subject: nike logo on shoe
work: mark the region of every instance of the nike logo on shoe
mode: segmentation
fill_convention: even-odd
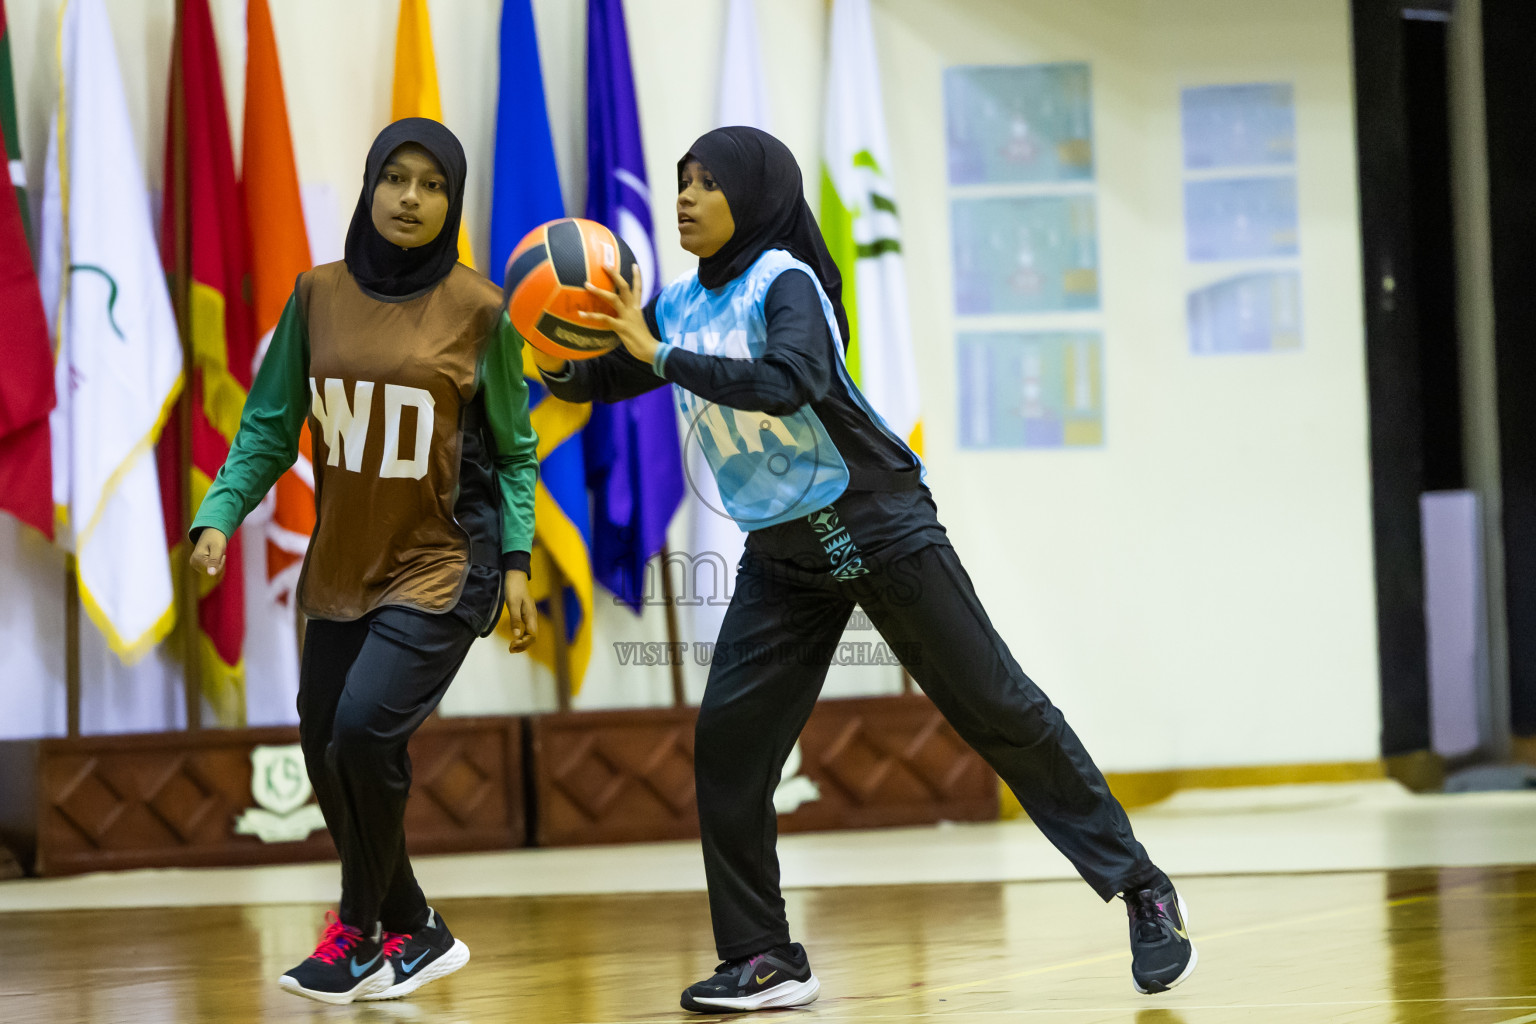
[[[351,958],[349,967],[352,977],[356,978],[360,977],[370,969],[379,959],[382,955],[382,951],[365,964],[359,965],[355,957]]]
[[[754,976],[754,979],[757,984],[763,984],[779,972],[776,969],[765,976]]]
[[[408,974],[427,956],[431,949],[423,951],[412,963],[407,964],[402,961],[401,965],[403,973]]]
[[[1169,912],[1169,908],[1166,902],[1160,901],[1155,904],[1159,911],[1168,919],[1171,930],[1182,940],[1188,941],[1188,936],[1183,924],[1181,914],[1178,924],[1174,924],[1174,914]]]

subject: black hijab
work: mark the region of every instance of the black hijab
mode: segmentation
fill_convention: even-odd
[[[375,139],[367,155],[362,191],[348,230],[345,246],[345,263],[360,286],[374,294],[395,298],[423,293],[448,275],[457,261],[459,234],[467,169],[463,148],[457,138],[442,123],[426,118],[405,118],[388,125]],[[391,153],[409,142],[420,146],[432,156],[447,178],[449,209],[441,231],[432,241],[414,248],[402,248],[387,241],[374,226],[371,211],[374,192]]]
[[[735,126],[716,129],[699,138],[678,163],[679,179],[688,160],[697,159],[723,188],[736,227],[733,235],[715,255],[699,260],[698,277],[705,288],[716,290],[746,271],[766,249],[783,249],[812,269],[834,309],[844,350],[849,344],[848,320],[841,300],[842,280],[804,196],[800,169],[791,151],[774,136],[753,127]]]

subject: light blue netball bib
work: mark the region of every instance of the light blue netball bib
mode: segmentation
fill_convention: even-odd
[[[711,402],[675,385],[676,401],[689,426],[691,442],[699,444],[713,473],[726,511],[744,531],[752,531],[802,517],[830,504],[849,487],[849,470],[818,417],[808,405],[782,417]],[[781,272],[799,268],[816,282],[811,268],[782,250],[766,250],[749,270],[715,293],[702,287],[695,271],[666,287],[659,297],[654,311],[664,340],[674,347],[703,355],[741,359],[760,359],[767,346],[767,326],[763,305],[768,288]],[[817,283],[816,287],[832,338],[839,336],[832,306]],[[841,361],[841,346],[836,344],[840,375],[857,397]]]

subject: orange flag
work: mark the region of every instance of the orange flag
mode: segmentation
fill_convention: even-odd
[[[267,0],[249,0],[242,180],[245,217],[249,235],[249,256],[255,332],[263,351],[291,295],[297,275],[312,267],[276,43]],[[267,531],[267,578],[280,583],[284,601],[296,585],[298,569],[316,520],[309,431],[306,423],[301,436],[299,461],[275,486],[275,513]]]
[[[197,508],[229,453],[251,381],[255,343],[247,287],[247,247],[222,82],[208,0],[181,0],[172,57],[161,256],[183,298],[180,308],[182,334],[192,353],[193,373],[190,481],[179,474],[181,425],[173,416],[162,439],[162,490],[173,547],[185,537],[182,494],[189,485],[191,509]],[[230,537],[225,572],[211,587],[200,577],[198,650],[204,698],[222,725],[243,726],[245,718],[243,645],[245,632],[242,557],[238,533]],[[189,271],[185,280],[176,277],[179,267]]]
[[[425,0],[401,0],[397,32],[395,66],[392,93],[392,120],[409,117],[423,117],[443,122],[443,117],[428,10]],[[472,268],[474,264],[466,223],[461,221],[458,243],[459,261]]]

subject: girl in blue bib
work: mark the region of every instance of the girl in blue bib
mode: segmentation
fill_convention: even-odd
[[[695,729],[696,793],[719,968],[683,993],[683,1008],[707,1014],[809,1004],[820,990],[803,947],[791,941],[774,850],[777,832],[772,798],[782,767],[807,720],[855,604],[860,606],[938,709],[1014,791],[1031,818],[1105,901],[1121,894],[1129,910],[1134,983],[1140,992],[1164,991],[1186,978],[1196,963],[1180,900],[1167,876],[1152,863],[1087,751],[1048,698],[1023,672],[990,622],[940,522],[918,458],[865,400],[843,364],[848,331],[839,275],[803,196],[800,170],[787,146],[760,130],[735,126],[706,133],[679,162],[678,224],[682,247],[699,257],[699,266],[641,307],[642,281],[617,282],[612,315],[588,314],[591,323],[617,332],[623,346],[594,360],[569,363],[533,352],[552,394],[570,401],[619,401],[671,383],[690,432],[714,473],[726,511],[749,536],[719,638]]]

